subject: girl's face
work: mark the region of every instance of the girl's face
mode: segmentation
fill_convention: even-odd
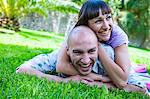
[[[99,41],[101,42],[102,41],[106,41],[110,39],[112,29],[112,25],[113,23],[111,14],[105,14],[103,15],[100,9],[99,16],[98,17],[88,20],[88,26],[95,32],[97,36]]]

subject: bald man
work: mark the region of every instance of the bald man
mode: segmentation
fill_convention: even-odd
[[[98,52],[98,42],[97,38],[94,33],[91,29],[85,26],[77,26],[79,27],[75,27],[71,32],[68,38],[68,49],[67,53],[70,57],[70,60],[73,65],[80,74],[84,75],[88,75],[92,70],[92,68],[95,63],[97,59],[98,55],[97,50]],[[80,76],[74,77],[75,76],[68,78],[68,77],[64,79],[61,77],[67,77],[62,74],[60,74],[56,73],[56,69],[57,57],[58,52],[55,51],[49,54],[43,54],[39,55],[28,61],[27,61],[17,68],[16,72],[19,73],[26,73],[31,75],[35,75],[39,77],[43,77],[48,79],[60,82],[61,81],[66,81],[75,79],[76,80],[82,80],[78,77]],[[87,34],[88,32],[88,36]],[[81,38],[82,36],[82,40]]]

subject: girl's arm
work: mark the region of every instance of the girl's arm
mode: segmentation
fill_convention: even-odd
[[[67,75],[77,75],[78,73],[71,63],[70,62],[69,56],[67,54],[67,44],[68,43],[64,42],[61,47],[59,51],[59,52],[57,60],[56,68],[56,72],[63,73]]]
[[[99,46],[99,50],[98,55],[99,53],[99,58],[101,61],[106,71],[111,79],[118,88],[122,88],[127,85],[127,82],[129,71],[130,62],[128,50],[128,46],[124,44],[120,46],[119,46],[114,49],[115,51],[115,62],[109,57],[108,56],[102,46]]]

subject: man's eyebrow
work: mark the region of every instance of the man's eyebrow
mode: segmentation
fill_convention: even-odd
[[[78,49],[73,49],[73,52],[82,52],[82,50]]]
[[[89,51],[94,50],[96,50],[98,48],[96,47],[89,49]]]
[[[92,47],[94,48],[90,48],[92,49],[96,49],[98,47]]]

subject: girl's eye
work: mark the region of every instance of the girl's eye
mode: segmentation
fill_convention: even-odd
[[[103,21],[101,20],[96,20],[95,23],[101,23]]]
[[[107,16],[107,20],[111,19],[113,17],[111,16]]]

